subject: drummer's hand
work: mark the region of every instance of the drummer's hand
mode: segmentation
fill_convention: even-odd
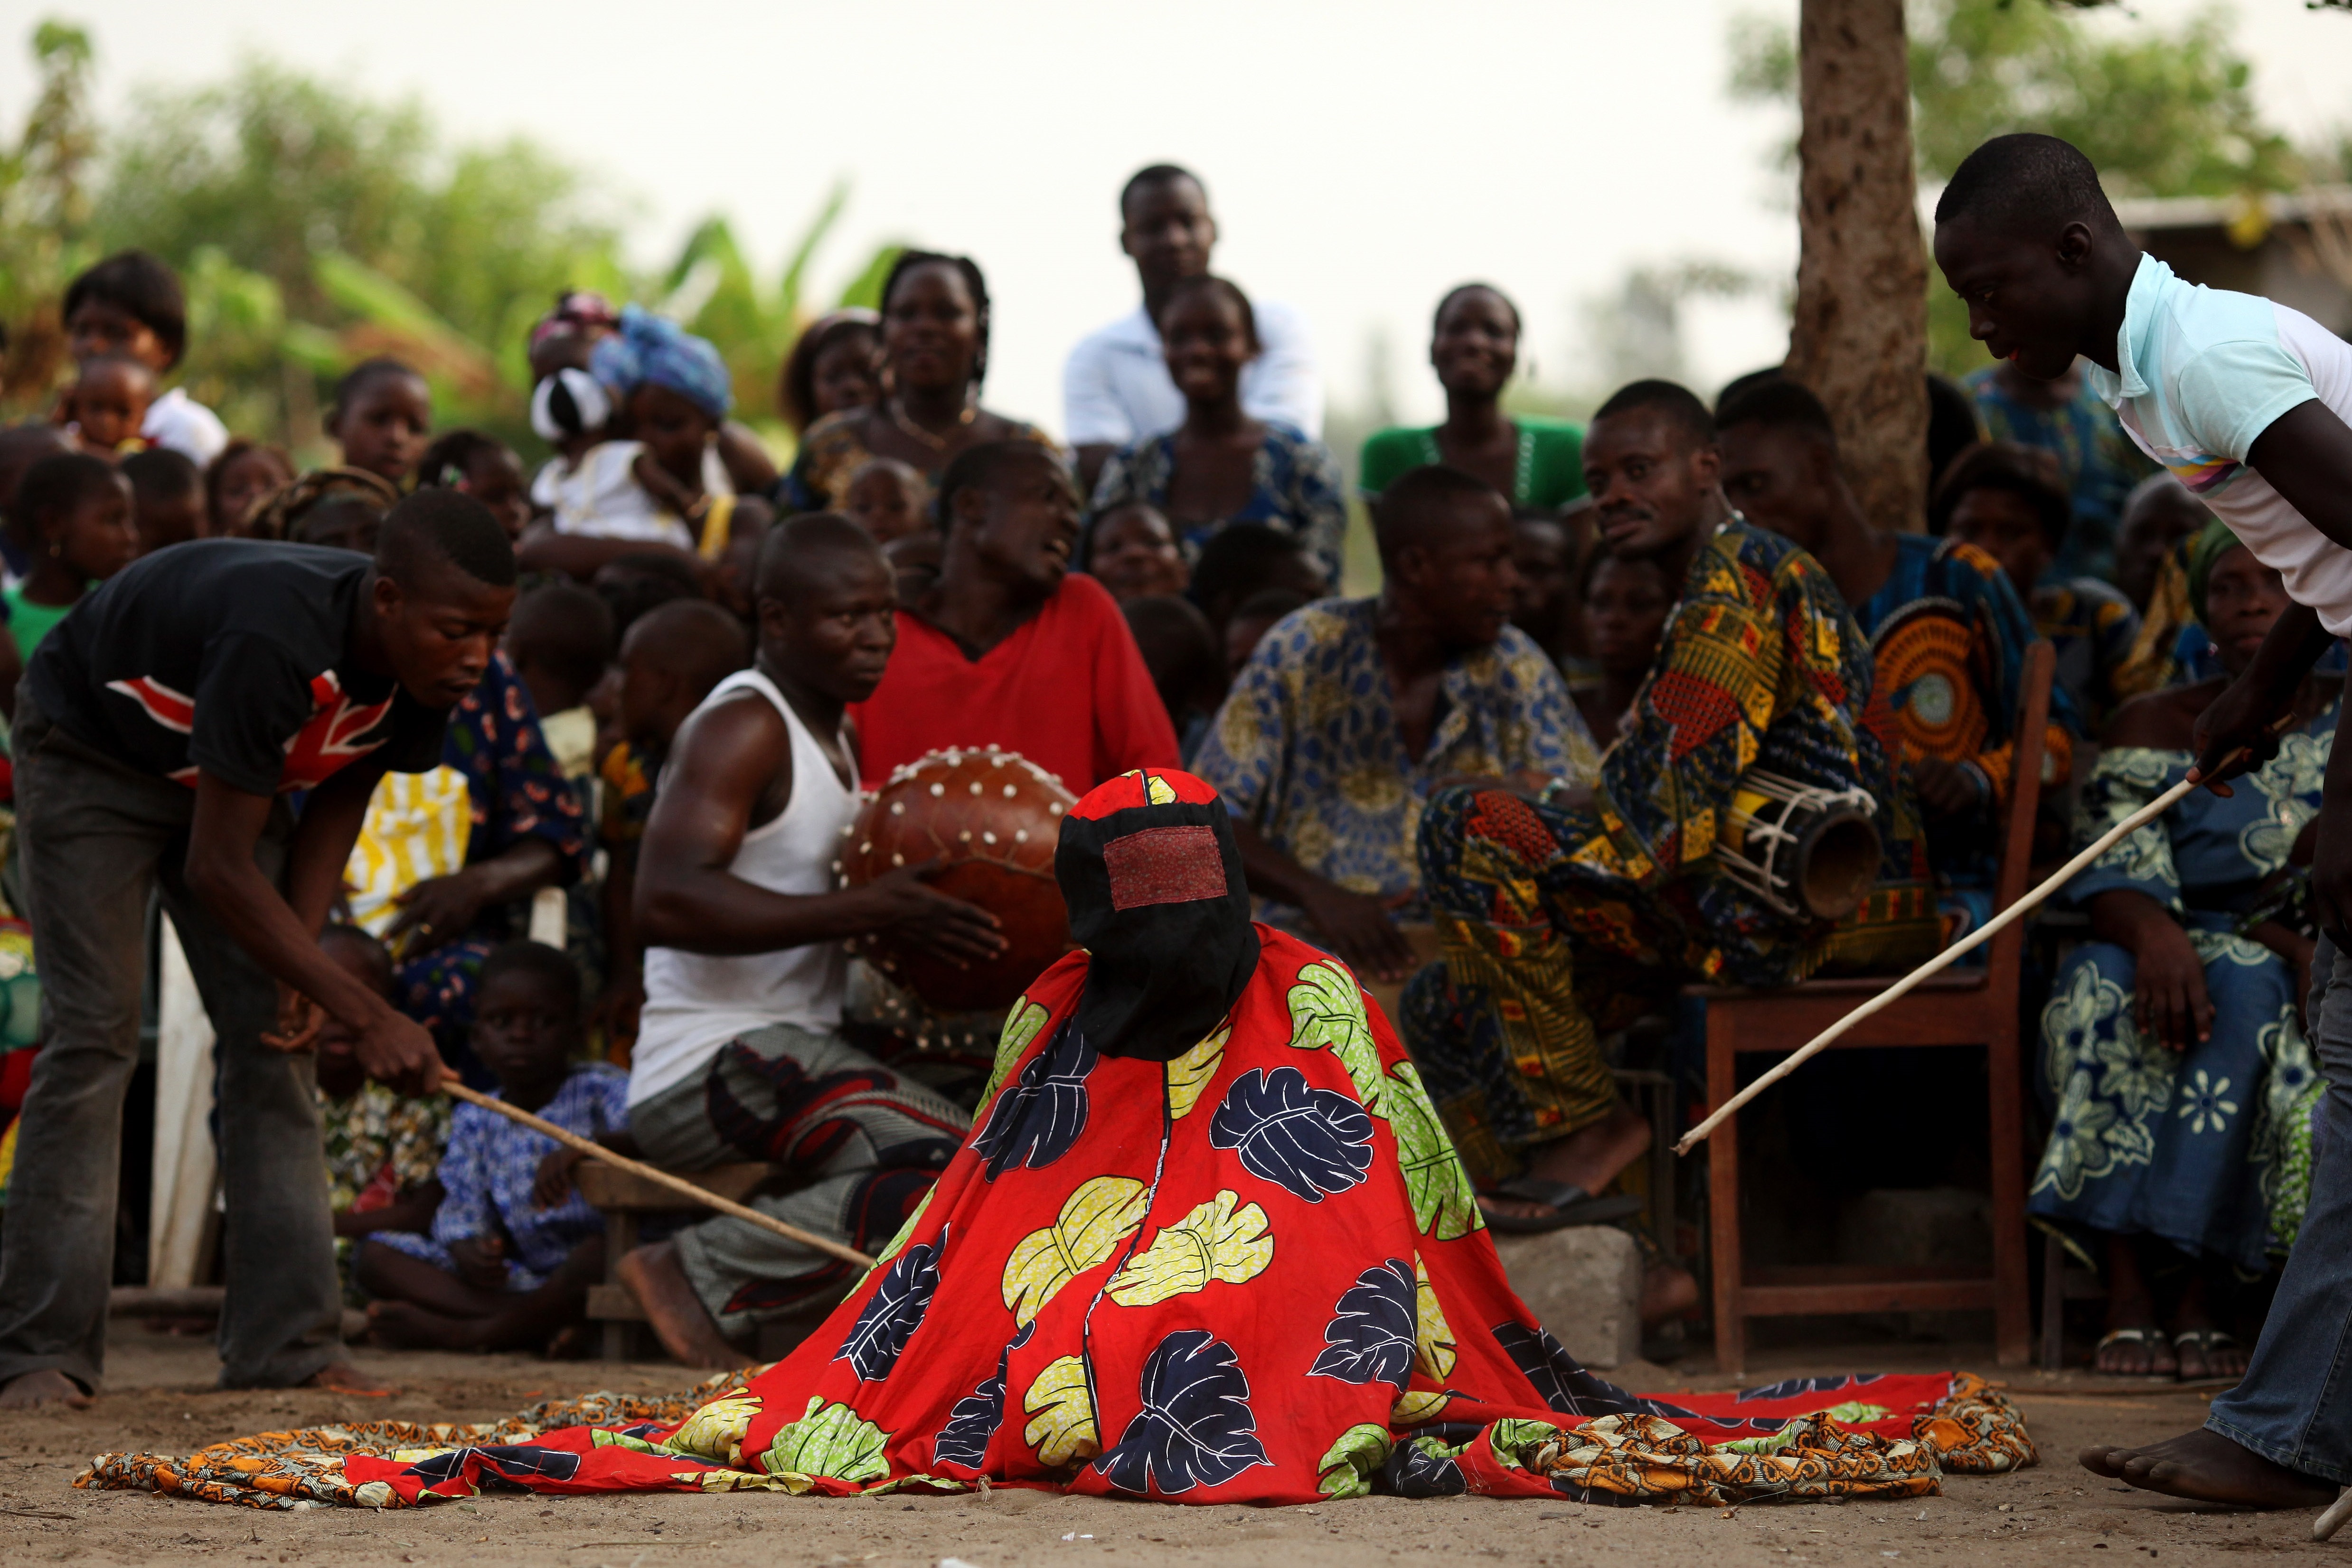
[[[877,878],[863,891],[875,905],[875,930],[889,933],[912,946],[965,967],[996,959],[1010,946],[996,917],[985,909],[930,888],[927,880],[942,868],[937,858],[920,864],[898,868]]]
[[[2215,794],[2228,796],[2233,791],[2221,781],[2260,768],[2276,756],[2281,737],[2276,724],[2290,713],[2295,689],[2292,685],[2282,695],[2261,678],[2259,664],[2233,680],[2198,716],[2192,727],[2192,741],[2199,758],[2189,777],[2209,786]]]
[[[1411,947],[1393,922],[1387,905],[1375,895],[1357,893],[1322,882],[1305,895],[1304,910],[1317,936],[1360,977],[1381,981],[1397,981],[1409,975],[1413,959]]]

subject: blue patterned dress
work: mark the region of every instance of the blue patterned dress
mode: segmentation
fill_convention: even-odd
[[[1347,518],[1343,473],[1328,447],[1294,428],[1271,422],[1254,463],[1252,493],[1245,504],[1224,518],[1181,528],[1179,540],[1188,559],[1196,559],[1202,547],[1228,523],[1254,521],[1296,537],[1331,583],[1339,582]],[[1174,472],[1176,433],[1171,432],[1124,447],[1108,459],[1097,484],[1089,510],[1093,518],[1121,506],[1141,502],[1164,511]]]
[[[2078,905],[2103,892],[2131,889],[2155,899],[2186,926],[2203,964],[2214,1015],[2210,1040],[2179,1052],[2141,1033],[2134,1016],[2135,958],[2120,946],[2092,941],[2075,948],[2061,967],[2042,1016],[2040,1090],[2053,1109],[2053,1130],[2032,1184],[2028,1210],[2090,1257],[2084,1232],[2157,1235],[2187,1251],[2257,1273],[2293,1242],[2309,1193],[2310,1113],[2325,1086],[2298,1017],[2295,967],[2239,930],[2257,904],[2256,885],[2285,865],[2296,837],[2317,814],[2337,714],[2333,706],[2284,741],[2278,757],[2223,798],[2200,789],[2123,841],[2071,883],[2064,896]],[[2183,778],[2195,758],[2187,749],[2121,747],[2106,750],[2084,789],[2076,825],[2077,843],[2086,843]]]

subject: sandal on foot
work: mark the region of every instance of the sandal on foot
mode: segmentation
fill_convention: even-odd
[[[2176,1351],[2177,1375],[2187,1378],[2185,1362],[2177,1353],[2193,1344],[2206,1364],[2202,1378],[2218,1378],[2242,1375],[2218,1371],[2213,1366],[2214,1354],[2224,1349],[2242,1350],[2242,1343],[2225,1330],[2209,1328],[2183,1330],[2170,1336]]]
[[[1643,1199],[1632,1195],[1594,1197],[1579,1186],[1521,1176],[1494,1185],[1489,1195],[1541,1205],[1554,1211],[1549,1215],[1535,1217],[1506,1215],[1480,1206],[1489,1227],[1504,1234],[1540,1234],[1572,1227],[1595,1225],[1630,1217],[1643,1208]]]
[[[2172,1366],[2163,1367],[2153,1364],[2146,1371],[2137,1373],[2116,1371],[2099,1367],[2097,1364],[2098,1354],[2117,1343],[2148,1345],[2161,1352],[2168,1349],[2161,1328],[2150,1326],[2124,1328],[2107,1331],[2095,1345],[2093,1367],[2096,1375],[2118,1376],[2157,1376],[2176,1375],[2179,1365],[2176,1355]]]

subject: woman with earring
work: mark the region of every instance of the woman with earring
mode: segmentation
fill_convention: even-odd
[[[1050,437],[1035,426],[985,410],[978,402],[989,346],[990,302],[982,271],[968,258],[911,249],[900,255],[884,283],[880,362],[884,391],[877,404],[827,414],[809,428],[785,486],[786,504],[799,511],[836,509],[853,475],[873,456],[905,461],[935,482],[951,457],[976,444],[1024,438],[1057,449]]]

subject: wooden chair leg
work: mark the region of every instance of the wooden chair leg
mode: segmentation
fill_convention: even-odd
[[[616,1288],[623,1287],[618,1270],[621,1259],[636,1244],[638,1226],[635,1214],[622,1210],[611,1210],[606,1213],[606,1250],[605,1282]],[[604,1324],[602,1354],[608,1361],[635,1360],[638,1337],[635,1323],[610,1319]]]
[[[2042,1242],[2044,1278],[2042,1295],[2042,1332],[2041,1367],[2047,1372],[2062,1370],[2063,1359],[2064,1270],[2067,1254],[2056,1235],[2045,1235]]]
[[[1744,1376],[1745,1322],[1741,1315],[1742,1276],[1738,1166],[1738,1133],[1736,1117],[1720,1125],[1708,1143],[1711,1265],[1717,1375]],[[1722,1009],[1710,1008],[1706,1030],[1706,1067],[1710,1106],[1723,1105],[1737,1091],[1733,1030]]]
[[[1999,1033],[1989,1046],[1990,1145],[1997,1364],[2018,1367],[2031,1363],[2032,1333],[2029,1296],[2027,1239],[2024,1214],[2026,1177],[2022,1143],[2018,1034],[2013,1016],[1995,1023]]]

